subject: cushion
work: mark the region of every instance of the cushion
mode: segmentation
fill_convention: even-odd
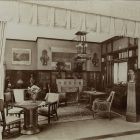
[[[10,124],[20,121],[21,119],[15,116],[6,116],[6,123],[9,124]]]
[[[13,108],[8,110],[8,113],[11,114],[15,114],[16,112],[16,114],[20,113],[23,109],[22,108],[14,107]]]
[[[59,94],[55,93],[47,93],[45,98],[47,102],[54,102],[58,101],[59,103]]]
[[[46,106],[44,107],[38,108],[38,113],[48,113],[48,106]]]

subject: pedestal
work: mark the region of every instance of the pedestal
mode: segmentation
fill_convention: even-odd
[[[23,130],[20,132],[23,134],[27,134],[27,135],[39,133],[40,132],[38,124],[38,119],[37,106],[36,108],[24,109],[24,123]]]
[[[126,116],[126,120],[130,122],[136,122],[137,121],[136,106],[136,93],[135,86],[135,82],[128,82],[127,95],[127,109]]]
[[[3,129],[1,125],[0,127],[0,140],[2,140],[2,129]]]

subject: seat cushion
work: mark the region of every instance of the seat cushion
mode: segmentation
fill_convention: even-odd
[[[15,116],[6,116],[6,124],[11,124],[21,121],[21,119]]]
[[[8,113],[11,114],[18,114],[22,112],[20,111],[24,111],[23,110],[22,108],[14,107],[13,108],[8,110]]]
[[[38,113],[43,115],[47,115],[48,113],[48,106],[46,106],[44,107],[38,108]]]

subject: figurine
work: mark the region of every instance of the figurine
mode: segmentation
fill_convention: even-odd
[[[133,70],[131,68],[128,72],[128,82],[135,82],[135,74]]]

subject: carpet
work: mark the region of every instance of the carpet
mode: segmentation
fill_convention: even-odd
[[[87,105],[78,103],[76,104],[68,104],[68,106],[65,106],[58,108],[58,114],[59,118],[58,122],[63,122],[74,121],[81,120],[90,119],[94,118],[92,116],[92,111],[86,108],[86,106]]]
[[[87,109],[85,104],[75,103],[71,104],[66,105],[68,106],[62,106],[58,108],[58,115],[59,119],[56,121],[56,120],[52,118],[51,121],[52,119],[51,123],[67,122],[72,121],[82,120],[93,119],[92,115],[92,111],[88,109]],[[44,123],[45,119],[47,123],[47,118],[42,116],[39,116],[39,122],[43,121]]]
[[[52,117],[51,122],[52,123],[68,122],[74,121],[85,120],[93,119],[92,111],[88,108],[87,109],[87,104],[75,103],[73,104],[69,104],[66,106],[62,106],[58,108],[58,116],[59,118],[56,122],[55,118],[53,119]],[[42,116],[39,116],[39,122],[43,124],[43,123],[47,123],[47,118]],[[118,117],[119,117],[121,116],[117,113],[113,111],[112,112],[112,116],[111,114],[112,119]],[[108,119],[108,116],[104,115],[103,116],[101,115],[96,117],[103,117]]]

